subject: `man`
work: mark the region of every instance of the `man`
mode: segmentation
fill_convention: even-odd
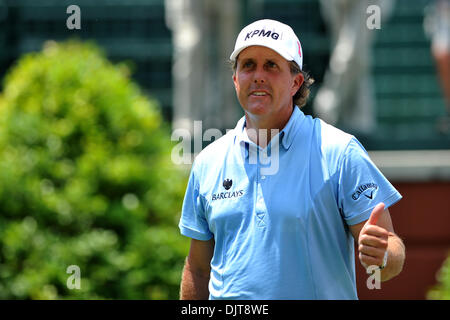
[[[183,272],[181,287],[181,299],[357,299],[354,258],[354,239],[358,240],[359,260],[365,266],[380,266],[381,281],[391,279],[401,271],[405,254],[402,241],[395,235],[388,208],[402,197],[383,176],[370,160],[365,150],[355,138],[319,120],[304,115],[300,108],[305,103],[309,92],[308,87],[312,82],[302,70],[303,56],[300,42],[290,26],[271,20],[259,20],[244,28],[238,36],[231,60],[235,64],[233,79],[238,99],[246,114],[235,128],[203,150],[194,161],[183,205],[182,215],[179,226],[182,234],[193,239]],[[269,170],[267,159],[276,164],[276,170]]]
[[[443,92],[445,107],[444,115],[438,118],[437,123],[437,128],[440,133],[445,135],[450,133],[450,0],[436,0],[427,10],[424,23],[426,32],[431,39],[431,45],[432,53],[438,73],[439,79]]]
[[[376,128],[375,93],[371,71],[371,52],[375,39],[376,32],[368,27],[368,17],[367,10],[371,7],[379,8],[379,16],[384,20],[388,19],[393,11],[395,1],[375,0],[368,1],[354,0],[319,0],[324,22],[328,25],[331,47],[329,64],[323,79],[323,83],[317,92],[314,99],[313,108],[315,115],[332,125],[339,125],[342,129],[347,129],[362,135],[370,135]]]

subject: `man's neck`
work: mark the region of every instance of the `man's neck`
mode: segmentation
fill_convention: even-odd
[[[245,115],[246,122],[245,129],[248,136],[250,140],[259,146],[265,148],[274,136],[278,133],[285,127],[289,120],[293,111],[293,107],[286,115],[275,118],[273,116],[268,118],[254,116],[246,112]]]

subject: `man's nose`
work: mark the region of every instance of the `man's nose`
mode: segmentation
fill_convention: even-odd
[[[261,83],[261,84],[266,82],[266,76],[264,68],[260,67],[257,67],[254,73],[254,83]]]

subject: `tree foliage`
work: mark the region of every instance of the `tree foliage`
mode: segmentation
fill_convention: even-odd
[[[427,297],[428,299],[437,300],[450,300],[450,255],[449,255],[438,272],[437,275],[437,284],[428,292]]]
[[[187,241],[180,236],[177,227],[187,175],[175,167],[170,158],[171,143],[168,128],[163,122],[156,102],[145,96],[137,85],[131,81],[127,67],[110,63],[97,45],[76,41],[60,43],[47,42],[41,52],[28,54],[21,58],[5,78],[3,91],[0,98],[0,299],[39,299],[156,299],[177,298],[182,265],[187,251]],[[66,282],[71,275],[65,272],[69,265],[79,266],[81,273],[81,289],[69,289]]]

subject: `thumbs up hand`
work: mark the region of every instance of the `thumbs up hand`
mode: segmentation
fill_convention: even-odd
[[[365,269],[372,265],[382,266],[384,257],[388,246],[389,231],[377,225],[378,221],[384,213],[385,203],[379,203],[373,210],[370,217],[361,230],[358,241],[359,258]]]

